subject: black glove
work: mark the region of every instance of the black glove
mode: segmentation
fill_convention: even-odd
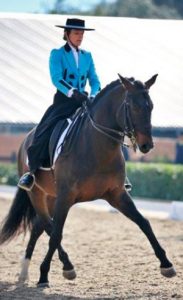
[[[73,90],[72,98],[81,106],[83,102],[88,100],[88,98],[86,94],[80,92],[76,89]]]
[[[93,104],[94,100],[94,99],[93,95],[92,97],[90,96],[87,101],[87,106],[89,107]]]
[[[89,99],[90,103],[93,103],[95,98],[94,96],[90,96]]]

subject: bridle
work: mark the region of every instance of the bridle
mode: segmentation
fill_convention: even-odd
[[[128,98],[129,93],[130,92],[126,91],[125,98],[124,100],[118,109],[116,113],[116,119],[118,124],[120,124],[119,118],[121,118],[123,121],[123,128],[124,136],[127,136],[130,140],[132,144],[134,151],[136,151],[137,147],[137,143],[136,141],[134,125],[133,125],[131,112],[130,107],[130,103],[129,105]],[[129,145],[125,145],[128,146],[129,148]],[[122,118],[121,116],[122,114]]]
[[[130,109],[130,106],[127,100],[128,95],[128,91],[126,91],[125,96],[125,98],[122,103],[118,109],[116,113],[116,117],[118,120],[119,113],[122,109],[122,113],[124,122],[124,126],[123,130],[118,130],[114,129],[101,125],[94,121],[90,114],[89,110],[87,105],[85,105],[86,112],[92,126],[99,132],[106,136],[110,139],[124,146],[130,147],[130,146],[124,143],[124,140],[125,136],[129,137],[133,148],[135,152],[137,148],[137,144],[136,140],[134,127],[132,121]]]

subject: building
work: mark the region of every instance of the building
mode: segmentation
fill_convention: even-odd
[[[151,96],[154,102],[153,121],[153,134],[155,138],[155,150],[146,156],[146,160],[159,155],[164,155],[167,159],[174,160],[176,148],[176,140],[183,132],[183,57],[183,21],[173,20],[151,20],[131,18],[97,17],[86,16],[85,20],[88,27],[96,28],[95,32],[86,32],[84,41],[82,45],[84,49],[91,49],[103,87],[117,78],[117,72],[126,77],[133,77],[145,81],[155,74],[159,74],[156,84],[151,88]],[[55,89],[52,84],[49,76],[48,61],[51,49],[60,47],[63,43],[62,37],[63,30],[53,25],[64,24],[69,16],[61,15],[15,14],[0,13],[0,135],[0,160],[14,160],[21,142],[27,133],[40,119],[47,107],[51,104]],[[131,154],[132,159],[142,159],[141,156]]]

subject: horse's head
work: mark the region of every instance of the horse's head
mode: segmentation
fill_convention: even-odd
[[[123,109],[119,110],[123,113],[119,112],[118,117],[118,123],[124,130],[126,135],[131,138],[131,140],[135,139],[135,142],[138,146],[141,152],[146,153],[153,147],[152,135],[151,130],[151,113],[153,108],[153,104],[149,95],[149,91],[150,87],[154,84],[156,80],[157,74],[144,83],[140,81],[136,81],[133,79],[128,79],[123,77],[119,75],[121,83],[125,87],[126,93],[125,99],[122,106]]]

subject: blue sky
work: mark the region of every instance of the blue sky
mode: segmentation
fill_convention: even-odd
[[[52,8],[55,2],[55,0],[6,0],[0,0],[0,12],[26,12],[35,13],[33,12],[44,13],[46,9],[47,8]],[[70,5],[73,7],[78,7],[81,9],[85,9],[90,6],[91,6],[100,2],[100,0],[65,0],[66,5]]]

